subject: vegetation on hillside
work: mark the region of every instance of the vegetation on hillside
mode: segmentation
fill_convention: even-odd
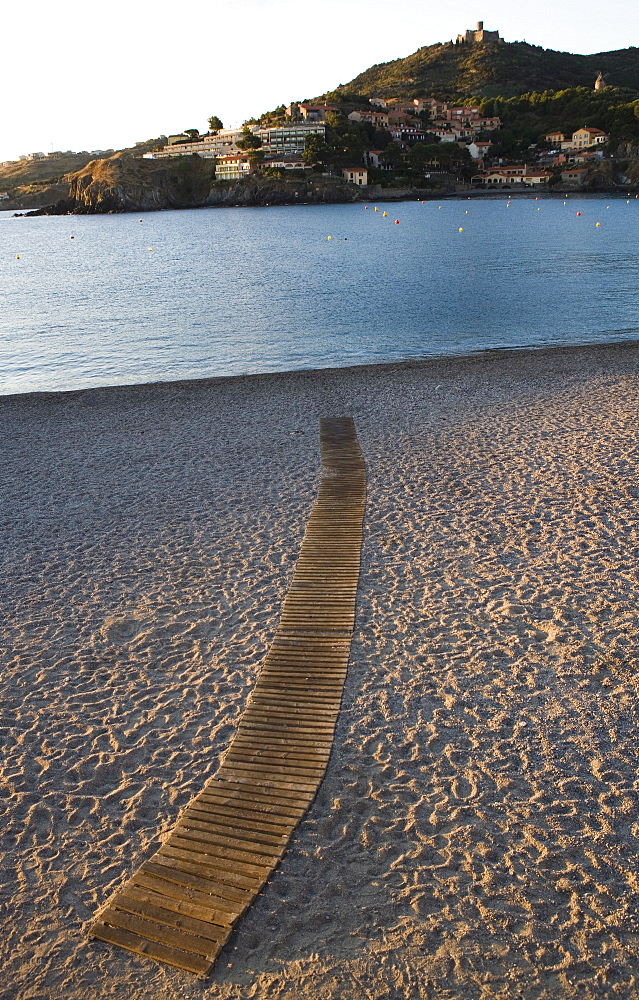
[[[508,157],[522,155],[532,146],[544,147],[545,135],[553,131],[561,131],[568,137],[577,129],[583,126],[598,128],[612,136],[606,152],[626,151],[639,145],[639,96],[633,91],[610,87],[597,92],[580,87],[556,91],[546,90],[540,93],[535,92],[508,99],[503,98],[483,99],[479,104],[481,113],[487,116],[497,115],[502,121],[501,131],[486,136],[494,143],[490,155]]]
[[[639,92],[639,50],[635,47],[590,55],[563,53],[522,42],[494,42],[463,44],[449,42],[424,47],[404,58],[373,66],[356,77],[349,83],[338,87],[331,95],[355,93],[366,97],[433,96],[448,100],[461,100],[471,96],[502,97],[507,98],[530,92],[550,89],[557,90],[579,87],[592,88],[600,69],[610,84]]]

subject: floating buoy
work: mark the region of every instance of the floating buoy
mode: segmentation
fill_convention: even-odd
[[[73,234],[71,237],[70,235],[70,239],[74,239],[74,238]]]
[[[630,204],[630,202],[628,199],[627,204]]]
[[[331,240],[332,238],[332,236],[327,236],[327,240]]]
[[[438,209],[441,210],[442,208],[441,204],[439,207],[438,205]]]
[[[600,227],[601,225],[600,221],[599,223],[598,221],[596,224],[596,227]]]
[[[20,255],[18,254],[16,254],[16,259],[20,259]]]
[[[400,224],[400,220],[399,219],[395,219],[397,220],[394,220],[395,225],[396,224]]]
[[[364,206],[365,210],[368,210],[368,206]]]
[[[378,212],[379,210],[377,206],[374,209],[375,212]]]
[[[565,200],[563,203],[564,207],[567,203]]]
[[[387,217],[387,213],[385,210],[382,214],[383,217]]]
[[[582,213],[579,210],[576,214],[577,216],[581,216]]]
[[[465,214],[469,214],[467,209],[465,212]]]
[[[421,204],[424,205],[425,203],[425,201],[422,201]]]
[[[151,247],[146,248],[148,249],[148,251],[152,252],[153,250],[153,248]]]
[[[141,219],[138,221],[141,223],[144,221]]]
[[[461,232],[463,232],[464,231],[462,227],[460,227],[458,231]]]
[[[539,206],[537,209],[537,211],[540,211],[541,210]]]

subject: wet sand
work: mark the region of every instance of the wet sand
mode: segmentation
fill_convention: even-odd
[[[639,347],[628,345],[497,353],[400,365],[0,398],[3,461],[0,467],[2,790],[1,997],[22,1000],[172,1000],[208,997],[223,1000],[378,1000],[403,997],[442,1000],[639,997],[638,641]],[[214,771],[231,737],[276,626],[319,478],[318,417],[353,414],[368,470],[369,493],[355,640],[334,750],[325,781],[274,877],[239,925],[207,984],[86,938],[84,932],[98,905],[154,850],[183,807]]]

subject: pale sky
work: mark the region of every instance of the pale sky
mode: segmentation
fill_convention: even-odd
[[[0,161],[35,151],[117,148],[187,128],[207,129],[206,118],[216,113],[228,127],[292,100],[311,98],[349,80],[373,64],[408,55],[421,46],[446,41],[483,19],[486,29],[499,30],[506,41],[524,40],[548,48],[585,54],[639,45],[639,6],[635,0],[619,0],[611,6],[588,2],[541,0],[535,5],[489,0],[431,5],[425,0],[326,0],[321,4],[300,4],[298,0],[183,0],[181,4],[135,0],[113,0],[108,4],[62,6],[43,0],[33,0],[27,5],[5,5],[2,20]]]

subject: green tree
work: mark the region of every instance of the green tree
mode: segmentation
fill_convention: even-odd
[[[245,150],[258,149],[262,146],[262,142],[261,138],[252,132],[247,123],[245,123],[242,130],[242,137],[236,144],[239,148]]]
[[[303,161],[308,165],[318,162],[322,162],[327,149],[327,145],[323,137],[318,134],[311,134],[306,137],[305,144],[305,148],[302,154]]]
[[[210,132],[216,133],[223,128],[223,124],[220,118],[216,115],[212,115],[212,116],[208,118],[208,124]]]
[[[382,153],[381,158],[383,164],[388,167],[397,168],[403,164],[403,157],[401,149],[398,144],[394,142],[390,142],[385,148]]]
[[[247,156],[251,168],[256,169],[264,162],[265,156],[264,151],[259,148],[248,149]]]
[[[194,128],[189,129],[185,129],[184,134],[189,136],[193,140],[199,136],[199,130]]]

